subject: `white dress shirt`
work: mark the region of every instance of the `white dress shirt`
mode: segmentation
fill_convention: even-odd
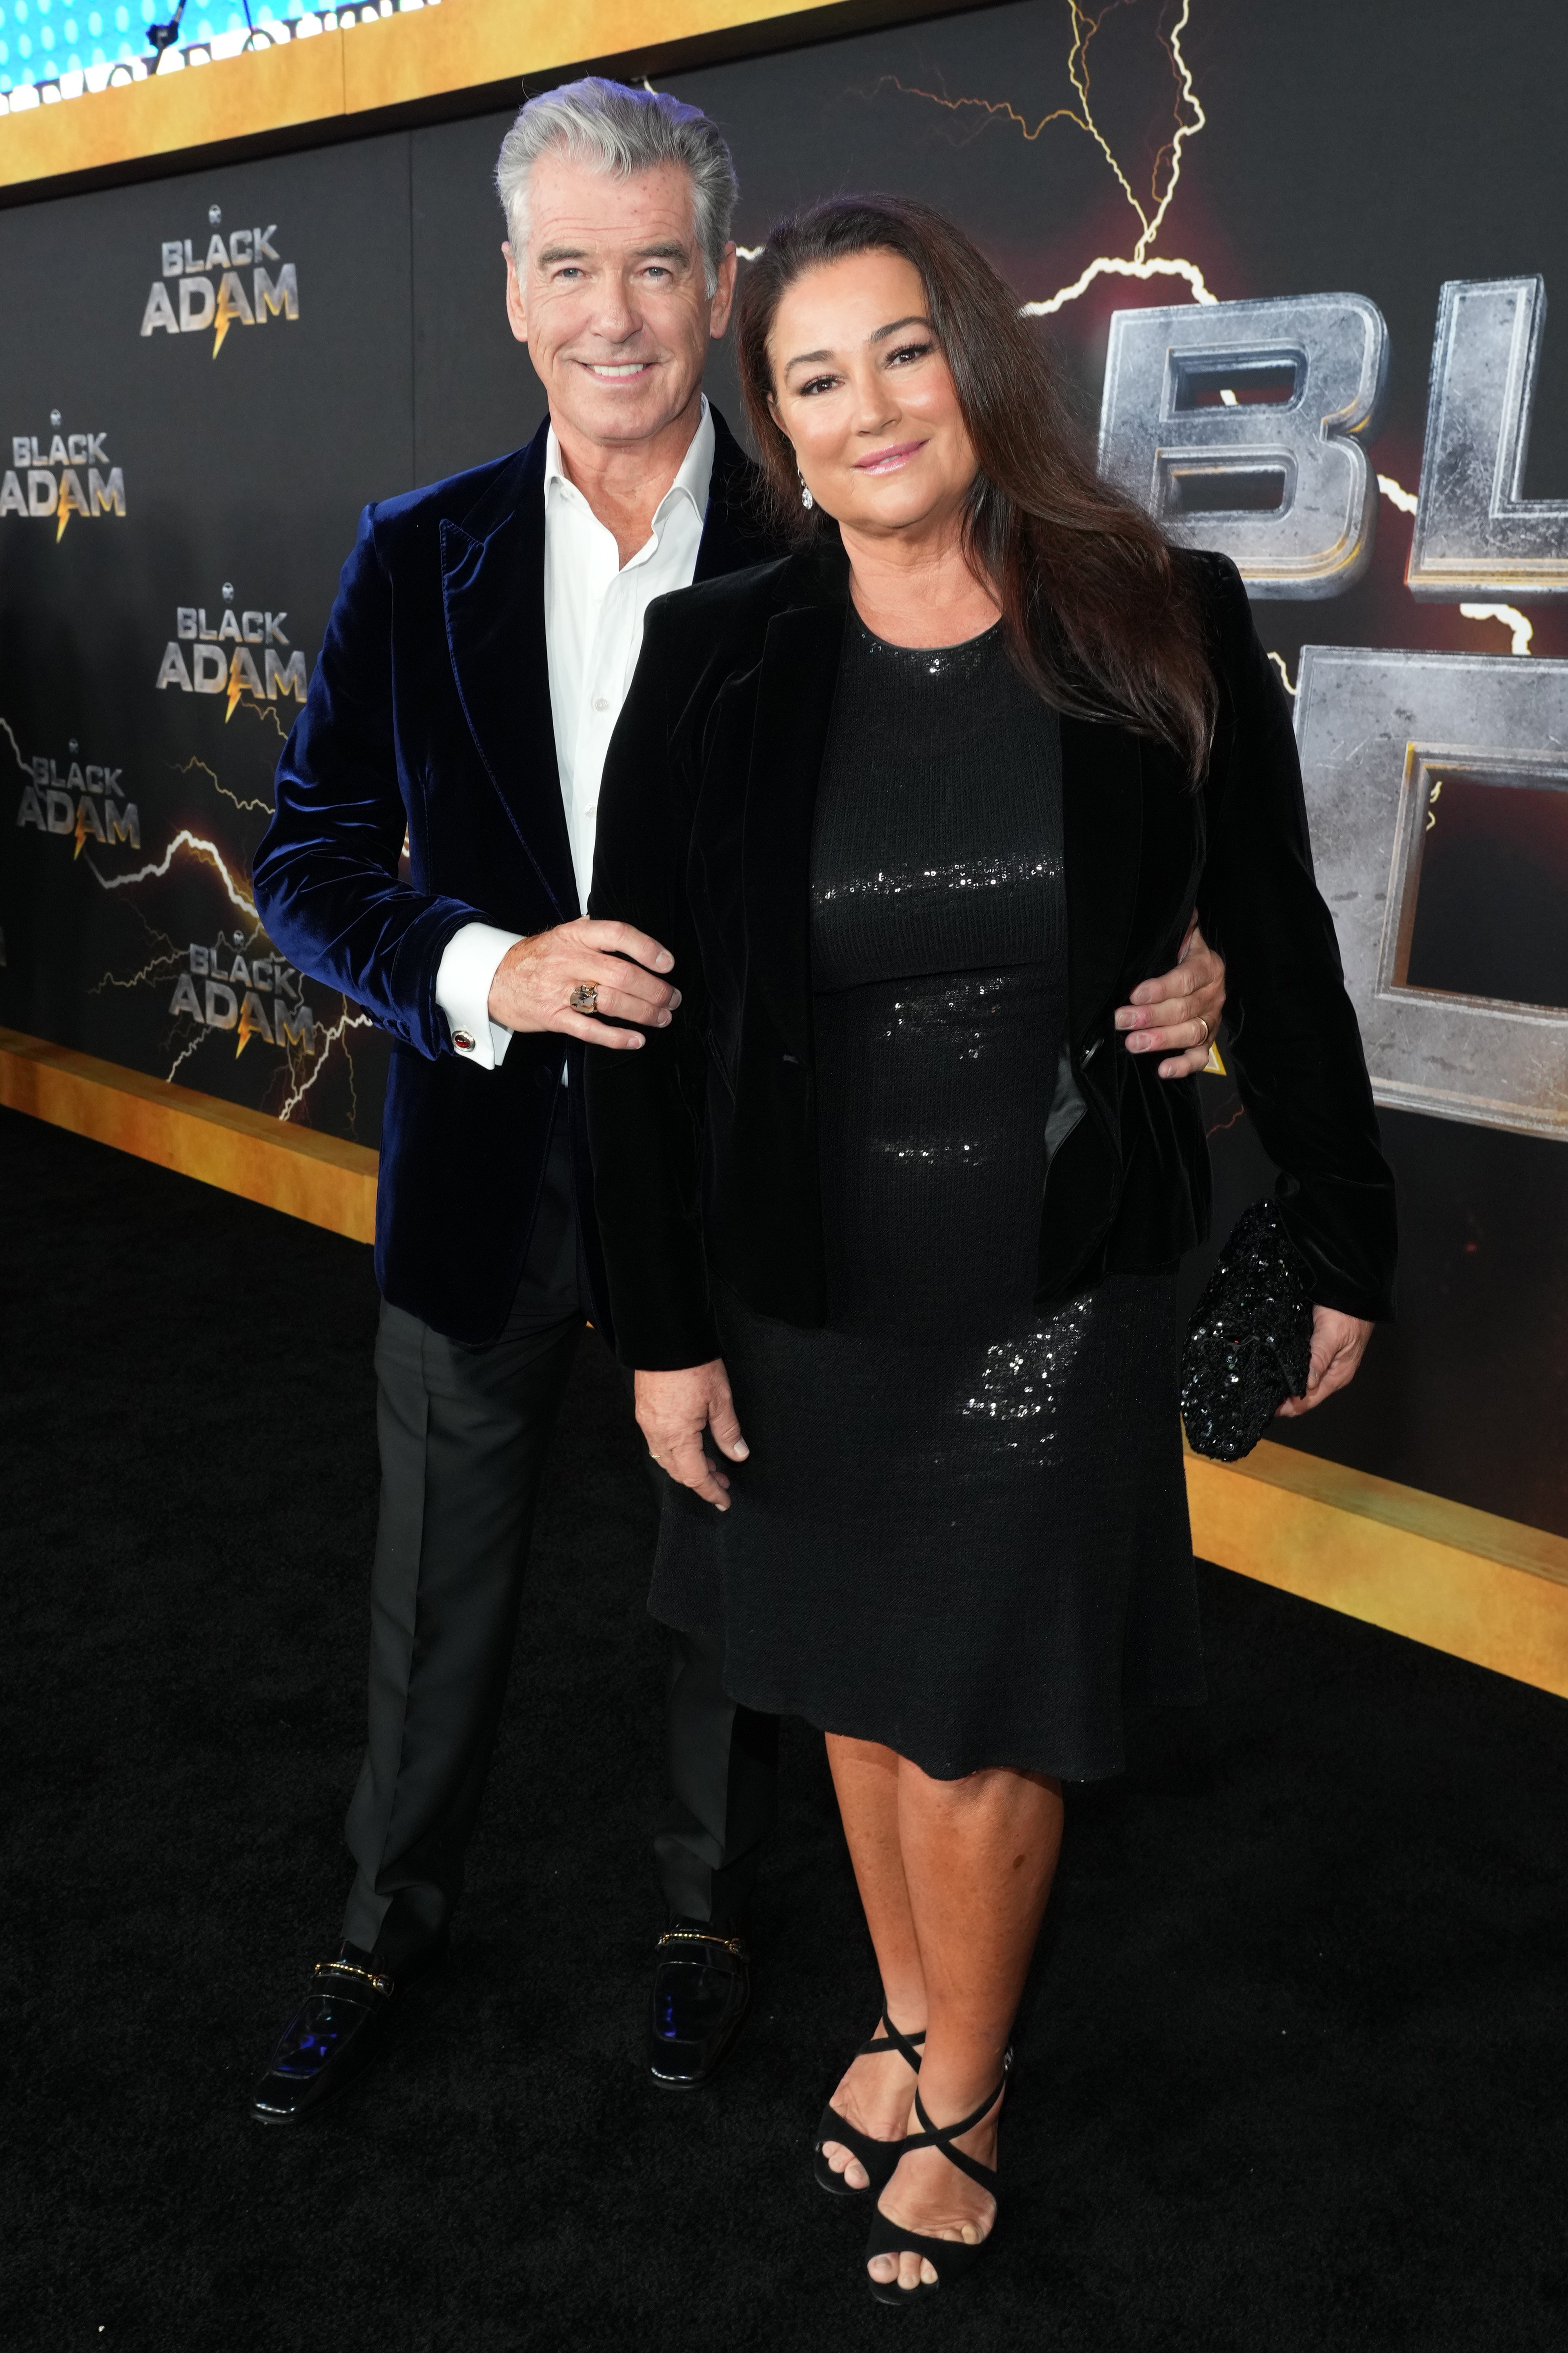
[[[647,607],[656,597],[692,583],[706,513],[715,448],[714,425],[704,396],[698,427],[675,480],[655,512],[649,540],[622,566],[615,534],[598,520],[581,491],[566,477],[553,426],[546,447],[544,588],[546,641],[553,734],[580,909],[585,913],[592,874],[600,783],[607,749],[637,664]],[[489,993],[498,966],[521,935],[476,922],[459,929],[443,953],[436,985],[436,999],[465,1059],[488,1069],[501,1061],[513,1033],[488,1018]]]

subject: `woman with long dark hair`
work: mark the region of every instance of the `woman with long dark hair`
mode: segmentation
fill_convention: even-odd
[[[592,1058],[587,1086],[599,1208],[619,1351],[636,1369],[639,1421],[669,1481],[651,1606],[670,1623],[722,1636],[732,1697],[822,1727],[882,1981],[880,2029],[848,2065],[817,2131],[818,2179],[872,2207],[868,2276],[879,2299],[903,2302],[973,2263],[995,2219],[997,2126],[1012,2026],[1058,1852],[1063,1783],[1120,1769],[1124,1700],[1195,1701],[1203,1684],[1178,1416],[1174,1268],[1207,1228],[1208,1165],[1195,1089],[1114,1051],[1114,1007],[1170,960],[1194,908],[1228,962],[1237,1071],[1261,1137],[1283,1172],[1279,1214],[1311,1277],[1315,1335],[1303,1411],[1351,1379],[1393,1279],[1393,1195],[1329,915],[1315,888],[1290,726],[1232,565],[1173,550],[1146,516],[1102,484],[1016,299],[966,237],[925,206],[880,198],[836,200],[779,225],[745,280],[739,332],[743,392],[775,512],[798,553],[656,605],[602,789],[593,907],[670,945],[682,1010],[637,1052]]]

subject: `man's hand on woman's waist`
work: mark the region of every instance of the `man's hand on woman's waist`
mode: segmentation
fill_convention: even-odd
[[[1173,1079],[1193,1074],[1205,1067],[1226,999],[1224,961],[1204,942],[1195,916],[1189,927],[1176,966],[1163,976],[1142,983],[1114,1016],[1116,1029],[1127,1032],[1127,1050],[1138,1054],[1163,1052],[1170,1057],[1158,1066],[1161,1079]]]

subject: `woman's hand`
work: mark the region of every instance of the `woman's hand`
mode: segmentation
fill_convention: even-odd
[[[701,1366],[672,1371],[636,1372],[636,1415],[654,1461],[677,1482],[687,1486],[722,1511],[729,1509],[728,1479],[708,1458],[703,1444],[704,1431],[710,1430],[717,1447],[736,1462],[747,1460],[749,1450],[740,1430],[722,1359],[715,1359]]]
[[[1371,1323],[1318,1304],[1314,1308],[1309,1377],[1303,1397],[1289,1399],[1278,1409],[1278,1418],[1294,1418],[1310,1411],[1353,1379],[1374,1327]]]
[[[1129,1032],[1126,1050],[1133,1053],[1167,1052],[1172,1058],[1160,1063],[1158,1076],[1168,1081],[1193,1074],[1204,1069],[1225,1001],[1225,964],[1203,939],[1195,914],[1186,933],[1176,968],[1138,986],[1114,1017],[1116,1029]]]

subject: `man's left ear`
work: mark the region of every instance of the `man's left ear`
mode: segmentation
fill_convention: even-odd
[[[506,263],[506,290],[505,301],[510,328],[515,339],[526,344],[528,337],[525,299],[510,241],[504,241],[501,248]]]
[[[710,338],[716,340],[721,338],[727,329],[732,311],[738,266],[737,248],[731,241],[727,245],[720,264],[710,313]]]

